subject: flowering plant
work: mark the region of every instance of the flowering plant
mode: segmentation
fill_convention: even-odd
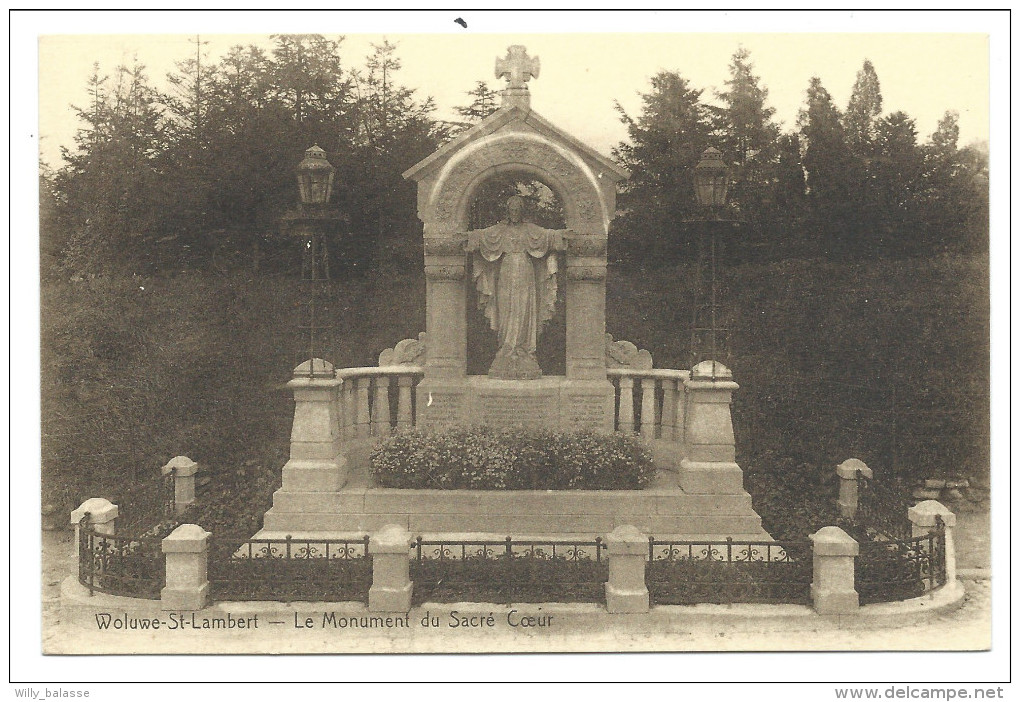
[[[418,430],[398,433],[375,446],[370,458],[376,481],[381,487],[455,489],[641,489],[651,482],[655,471],[650,455],[633,437],[622,434],[602,434],[588,431],[570,432],[551,432],[518,427],[498,429],[481,426],[460,428],[440,433],[428,433]]]

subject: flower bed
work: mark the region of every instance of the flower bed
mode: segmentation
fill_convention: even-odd
[[[370,457],[377,485],[395,488],[543,490],[601,490],[640,489],[650,484],[655,472],[650,455],[633,437],[622,434],[600,434],[593,432],[575,432],[559,433],[518,428],[497,430],[484,427],[472,427],[441,433],[426,433],[418,430],[397,434],[375,447]]]

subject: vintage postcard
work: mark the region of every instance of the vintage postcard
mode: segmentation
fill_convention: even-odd
[[[991,447],[992,252],[1005,232],[990,228],[991,89],[1003,38],[990,32],[995,13],[764,13],[538,14],[421,12],[408,19],[370,13],[280,14],[278,27],[262,17],[153,13],[143,25],[124,13],[82,13],[86,33],[43,17],[38,34],[39,349],[42,614],[40,676],[93,654],[538,653],[877,651],[988,651],[992,646],[991,520],[1008,487]],[[786,674],[790,680],[848,679],[827,657],[820,670]],[[770,676],[775,658],[750,656],[749,680]],[[999,678],[991,661],[975,667],[975,685]]]

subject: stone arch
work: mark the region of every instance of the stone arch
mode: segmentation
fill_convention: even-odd
[[[611,214],[610,204],[606,200],[598,177],[579,155],[552,142],[538,134],[525,132],[494,135],[474,142],[452,156],[442,167],[430,189],[427,203],[420,210],[421,218],[426,225],[426,235],[462,231],[467,228],[469,207],[477,188],[494,175],[505,172],[516,172],[529,175],[549,187],[563,204],[567,228],[580,235],[607,236]]]

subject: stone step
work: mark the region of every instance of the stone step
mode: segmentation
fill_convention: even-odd
[[[760,518],[752,512],[734,515],[716,514],[627,515],[599,514],[551,514],[535,515],[512,513],[445,513],[441,514],[367,513],[282,512],[274,508],[265,514],[264,526],[265,530],[292,533],[302,531],[350,531],[362,533],[378,530],[386,525],[395,524],[414,532],[493,532],[509,534],[524,533],[608,533],[618,526],[629,524],[648,534],[711,534],[722,535],[756,533],[761,531]]]
[[[423,490],[356,489],[337,492],[295,492],[280,490],[274,495],[273,507],[280,512],[436,514],[494,513],[528,515],[558,514],[577,515],[601,514],[605,515],[744,514],[752,511],[751,498],[747,493],[718,495],[706,494],[687,494],[678,490],[610,491],[516,491],[510,492],[453,490],[447,491]]]

